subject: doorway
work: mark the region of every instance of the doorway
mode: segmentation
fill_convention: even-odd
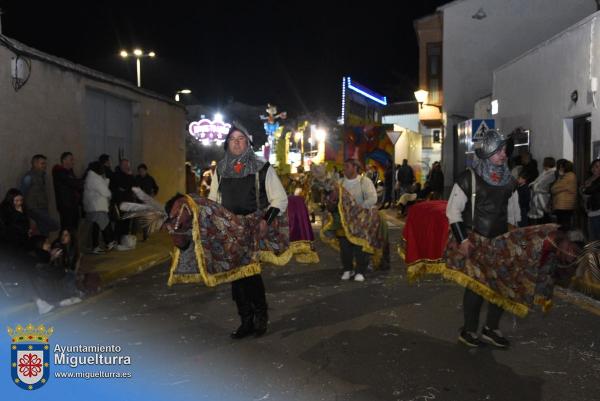
[[[591,115],[590,114],[573,119],[573,158],[574,168],[578,183],[578,187],[587,179],[589,166],[591,161]],[[575,215],[575,226],[586,231],[587,223],[586,225],[587,217],[584,208],[583,201],[579,195],[578,198],[577,207]]]
[[[116,97],[104,92],[87,88],[85,97],[86,119],[86,158],[88,162],[96,159],[102,154],[109,154],[114,168],[122,157],[131,159],[133,155],[133,121],[132,102]]]

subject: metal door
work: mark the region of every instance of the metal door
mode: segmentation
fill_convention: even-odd
[[[133,131],[132,116],[132,103],[128,101],[97,90],[87,89],[85,98],[86,116],[86,162],[97,160],[100,155],[104,153],[109,155],[114,166],[118,163],[120,154],[127,159],[132,157],[132,136]]]

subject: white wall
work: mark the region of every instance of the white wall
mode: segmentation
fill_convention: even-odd
[[[415,114],[391,115],[383,116],[382,121],[383,124],[395,124],[401,126],[410,130],[418,132],[419,130],[419,113]]]
[[[499,101],[499,112],[495,117],[500,130],[508,132],[519,126],[532,131],[530,141],[533,155],[538,161],[547,156],[573,159],[572,132],[572,122],[571,118],[591,113],[592,117],[592,141],[600,139],[600,116],[593,104],[589,88],[590,75],[600,78],[600,14],[597,13],[522,56],[494,71],[494,84],[493,97]],[[570,95],[574,90],[578,91],[578,103],[571,102]],[[600,98],[596,95],[597,103]]]
[[[453,122],[461,120],[452,116],[457,115],[469,118],[473,117],[473,108],[476,101],[492,92],[492,74],[493,70],[593,13],[596,9],[596,1],[584,0],[464,0],[450,3],[440,8],[443,13],[443,79],[444,101],[443,107],[448,123],[445,131],[451,136]],[[450,136],[444,145],[444,169],[447,186],[452,182],[452,161],[453,154],[452,143]],[[473,18],[480,8],[485,12],[486,17],[478,20]]]
[[[450,114],[456,113],[471,117],[474,103],[480,98],[489,94],[492,87],[492,71],[498,67],[591,14],[596,11],[596,2],[587,0],[466,0],[452,3],[443,9],[443,63],[444,111]],[[487,16],[479,21],[471,17],[482,7]]]

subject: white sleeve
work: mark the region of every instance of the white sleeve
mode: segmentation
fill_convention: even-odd
[[[374,185],[371,180],[365,177],[361,179],[362,190],[364,195],[364,200],[362,206],[366,208],[370,208],[374,206],[377,202],[377,193]]]
[[[210,191],[208,197],[211,200],[215,202],[221,203],[218,195],[219,185],[219,179],[217,173],[217,171],[215,171],[211,182]]]
[[[275,171],[272,166],[269,166],[266,174],[265,183],[267,198],[269,202],[270,207],[278,208],[280,211],[279,215],[282,215],[287,209],[288,201],[287,194]],[[211,192],[212,194],[212,187]]]
[[[514,191],[508,202],[508,209],[507,213],[508,217],[508,223],[516,227],[521,220],[521,212],[520,208],[519,203],[518,191]]]
[[[110,180],[106,178],[100,177],[101,182],[99,182],[99,184],[98,189],[101,195],[111,200],[112,194],[109,188],[109,182]]]
[[[462,214],[468,201],[468,199],[466,195],[460,187],[456,184],[454,184],[448,202],[446,211],[446,215],[450,224],[452,224],[463,221]]]

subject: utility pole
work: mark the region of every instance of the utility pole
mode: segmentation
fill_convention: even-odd
[[[2,33],[2,16],[3,12],[1,8],[0,9],[0,36]]]

